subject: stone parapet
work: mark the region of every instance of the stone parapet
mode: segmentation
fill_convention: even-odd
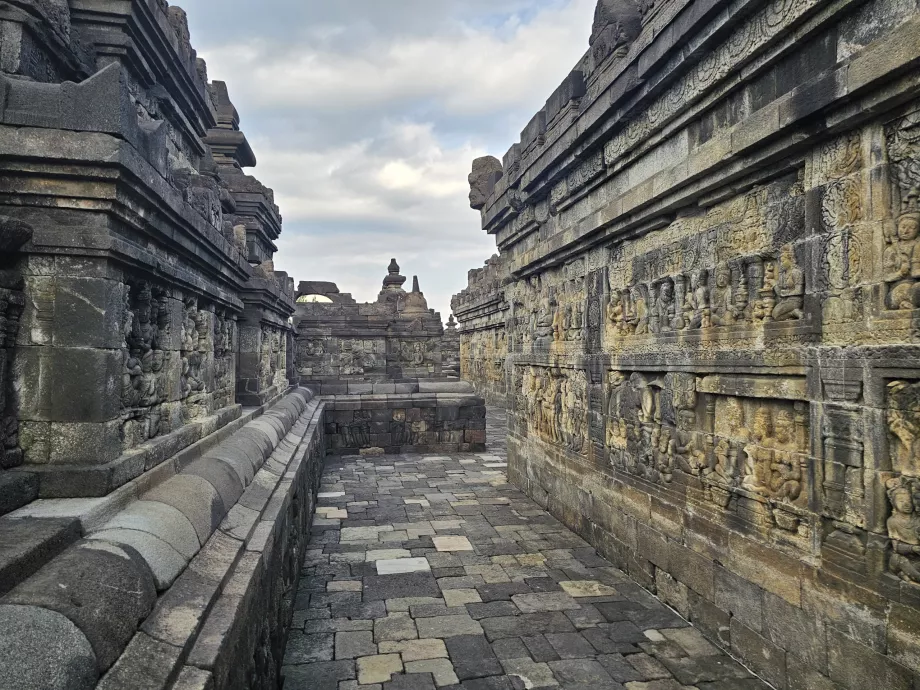
[[[200,679],[200,687],[229,688],[276,685],[292,609],[292,599],[311,519],[323,456],[323,405],[308,391],[299,388],[209,450],[173,460],[170,473],[157,468],[106,499],[41,501],[0,520],[3,526],[18,522],[19,534],[69,520],[74,525],[70,537],[84,537],[68,546],[54,533],[55,543],[30,557],[47,561],[16,585],[0,600],[0,615],[28,623],[24,629],[5,627],[2,637],[4,676],[20,678],[22,688],[45,687],[47,676],[60,679],[52,687],[91,688],[102,675],[98,687],[169,687],[182,674]],[[69,637],[65,647],[42,647],[42,639],[61,631]],[[18,574],[29,574],[21,564]]]
[[[510,477],[644,586],[655,592],[777,688],[912,687],[920,670],[920,646],[913,621],[920,619],[920,471],[916,463],[920,358],[915,324],[920,308],[918,161],[920,18],[915,5],[889,0],[742,1],[678,0],[656,2],[600,0],[588,53],[501,161],[480,158],[473,166],[471,201],[500,248],[501,275],[484,280],[495,260],[454,300],[464,340],[463,375],[504,360]],[[502,340],[492,304],[508,304]],[[472,347],[479,332],[494,349]]]
[[[326,404],[325,435],[329,455],[340,455],[424,452],[429,453],[480,452],[485,450],[486,409],[484,400],[475,395],[473,386],[466,381],[418,379],[387,382],[320,382],[309,385]]]

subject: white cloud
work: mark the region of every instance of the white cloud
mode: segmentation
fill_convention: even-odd
[[[585,51],[595,0],[527,0],[444,2],[436,11],[418,0],[389,0],[386,12],[348,13],[349,3],[299,5],[300,0],[272,0],[275,23],[266,23],[256,15],[245,39],[200,25],[194,38],[208,62],[211,78],[226,80],[260,164],[252,172],[275,191],[285,222],[274,263],[298,279],[330,279],[361,301],[375,299],[390,258],[396,256],[407,276],[418,274],[430,305],[448,316],[450,296],[466,285],[466,274],[495,252],[494,240],[481,231],[478,214],[468,208],[466,179],[472,159],[487,152],[500,157]],[[283,4],[303,27],[271,28],[285,21]],[[257,3],[245,3],[245,12],[260,13]],[[219,9],[218,0],[201,0]]]

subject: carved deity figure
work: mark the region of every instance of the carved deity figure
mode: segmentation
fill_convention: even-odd
[[[738,456],[737,452],[728,439],[721,438],[715,446],[714,451],[714,466],[710,475],[710,479],[726,486],[731,487],[736,485],[738,477]]]
[[[710,321],[712,326],[726,326],[734,324],[738,316],[738,312],[733,299],[731,272],[727,267],[722,266],[717,269],[715,283],[710,290]]]
[[[773,454],[770,447],[772,428],[772,416],[768,407],[761,407],[756,411],[750,434],[750,439],[744,450],[746,457],[743,476],[741,484],[742,488],[758,494],[766,495],[770,492],[768,485]]]
[[[686,293],[683,307],[684,325],[690,329],[705,328],[710,327],[710,318],[708,292],[706,281],[706,273],[703,269],[690,274],[690,288]]]
[[[632,308],[629,320],[630,326],[630,330],[637,335],[642,335],[650,333],[649,322],[650,316],[648,306],[642,286],[634,286],[631,290],[632,304]]]
[[[655,301],[652,327],[652,331],[656,333],[667,332],[679,327],[677,322],[682,320],[679,315],[675,301],[673,284],[670,280],[666,280],[660,286],[657,299]]]
[[[555,307],[555,301],[545,298],[540,301],[539,309],[536,314],[534,331],[538,344],[544,345],[548,345],[554,333]]]
[[[560,342],[564,340],[566,331],[565,322],[565,306],[554,302],[554,308],[552,322],[552,332],[554,342]]]
[[[903,477],[890,479],[886,484],[887,494],[892,507],[892,514],[887,523],[888,534],[892,542],[892,552],[889,562],[889,570],[904,580],[920,584],[920,515],[917,510],[920,503],[920,481]]]
[[[612,292],[606,309],[607,319],[612,328],[615,335],[625,335],[624,304],[624,299],[622,291],[618,289]]]
[[[779,262],[779,269],[774,290],[777,300],[772,316],[774,321],[797,320],[803,318],[803,304],[805,289],[804,273],[796,264],[791,246],[786,245],[781,252]]]
[[[705,452],[697,447],[696,439],[693,429],[696,422],[696,413],[692,410],[680,410],[678,414],[678,427],[675,438],[674,455],[679,468],[685,473],[695,476],[700,476],[708,465]]]
[[[780,500],[796,501],[801,493],[802,472],[797,452],[795,437],[795,424],[792,414],[786,410],[780,410],[774,418],[773,437],[769,444],[773,450],[773,455],[770,467],[771,471],[770,488],[773,497]]]
[[[920,384],[896,381],[889,384],[887,420],[889,431],[889,445],[891,458],[894,469],[912,477],[920,477]]]
[[[894,309],[913,309],[917,305],[916,282],[920,275],[920,242],[917,237],[920,232],[920,214],[908,213],[899,218],[897,226],[897,236],[886,249],[883,256],[885,279],[889,284],[888,307]]]

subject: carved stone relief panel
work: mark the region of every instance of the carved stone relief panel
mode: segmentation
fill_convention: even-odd
[[[883,265],[886,293],[885,306],[891,310],[911,310],[920,306],[917,283],[920,278],[920,111],[907,115],[889,126],[886,132],[889,158],[892,164],[894,175],[895,222],[894,227],[886,230]]]
[[[525,416],[529,434],[550,444],[557,445],[577,454],[587,455],[587,426],[588,422],[587,407],[588,382],[586,373],[582,370],[536,366],[524,366],[520,376],[521,395],[516,396],[518,413]]]

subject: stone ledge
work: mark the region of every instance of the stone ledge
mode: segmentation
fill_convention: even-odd
[[[324,407],[302,388],[285,397],[264,414],[197,459],[172,462],[174,475],[152,486],[148,475],[106,506],[82,501],[73,506],[57,505],[44,513],[57,514],[69,507],[88,511],[78,518],[89,536],[52,560],[2,598],[2,604],[32,606],[59,612],[71,619],[90,642],[99,673],[107,670],[122,654],[141,620],[154,608],[156,590],[167,590],[160,602],[191,592],[202,595],[199,579],[214,586],[213,599],[237,557],[227,558],[227,545],[264,550],[273,529],[279,541],[283,530],[275,528],[285,510],[311,516],[314,487],[305,501],[301,493],[296,504],[290,497],[292,487],[316,472],[324,431],[314,418],[323,416]],[[7,675],[15,675],[31,638],[9,639],[3,630],[1,646],[9,648]],[[149,656],[128,654],[116,668],[120,674],[134,657],[179,663],[177,655],[150,652]],[[117,595],[109,590],[118,577],[124,581]],[[81,606],[74,608],[69,592],[78,593]],[[153,651],[167,649],[155,640]],[[82,685],[64,685],[59,687],[92,687],[84,681]],[[205,603],[200,610],[202,617],[210,607]],[[244,500],[259,510],[242,507]],[[181,585],[173,582],[182,570]],[[240,521],[233,513],[249,518]],[[156,630],[154,617],[149,627]],[[272,523],[271,531],[262,523]],[[140,637],[134,648],[144,643]]]

